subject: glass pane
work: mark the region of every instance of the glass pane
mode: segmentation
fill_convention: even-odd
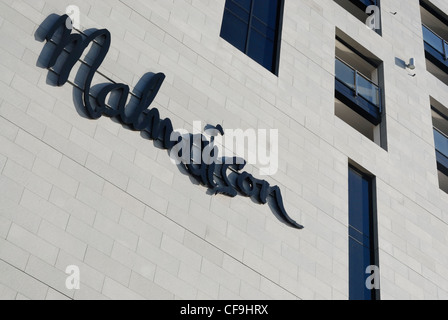
[[[358,0],[362,3],[367,7],[368,6],[372,5],[376,5],[376,0]]]
[[[254,4],[253,15],[265,23],[265,24],[275,30],[277,24],[278,6],[278,0],[253,0]]]
[[[379,91],[378,87],[363,77],[359,75],[357,77],[358,94],[364,98],[368,101],[377,106],[379,106]]]
[[[374,264],[373,256],[372,255],[373,251],[371,233],[372,200],[371,179],[350,167],[349,174],[349,296],[350,300],[369,300],[373,299],[373,293],[366,285],[366,281],[369,276],[366,272],[366,268]]]
[[[275,30],[269,27],[257,18],[255,17],[253,17],[251,27],[255,29],[259,32],[265,37],[266,37],[272,41],[275,41]]]
[[[226,3],[226,7],[230,2],[234,2],[239,5],[239,6],[243,8],[248,12],[250,12],[251,8],[251,4],[252,0],[228,0]]]
[[[423,26],[423,35],[424,41],[430,45],[442,54],[444,54],[444,44],[441,38],[439,37],[430,30],[427,27]]]
[[[443,154],[444,155],[448,158],[448,138],[446,137],[441,133],[437,130],[434,130],[435,142],[436,150]]]
[[[279,5],[281,0],[226,0],[225,9],[221,32],[221,37],[223,38],[266,68],[273,72],[276,65],[273,58],[276,58],[278,33],[278,25]]]
[[[258,32],[252,28],[250,35],[248,47],[248,55],[253,59],[262,65],[267,69],[272,71],[273,69],[274,44],[274,42],[264,37]]]
[[[362,175],[351,169],[349,173],[349,225],[354,228],[360,232],[365,236],[370,237],[370,225],[371,207],[370,180],[366,179]]]
[[[248,28],[248,24],[244,22],[231,13],[225,9],[223,20],[221,32],[221,37],[226,40],[240,50],[245,52],[247,35]]]
[[[349,226],[349,236],[353,239],[357,241],[363,245],[364,247],[369,248],[371,247],[371,241],[369,237],[371,235],[367,234],[364,234],[351,226]]]
[[[366,285],[366,281],[369,276],[365,271],[368,266],[372,265],[369,249],[365,248],[355,240],[349,237],[349,300],[372,300],[372,291],[368,289]]]
[[[244,10],[242,7],[236,4],[232,1],[227,1],[226,4],[225,9],[241,19],[245,22],[248,23],[249,19],[249,11]]]
[[[355,88],[355,83],[354,85],[355,77],[355,71],[342,62],[340,60],[336,59],[336,67],[335,74],[337,79],[342,82],[350,88],[354,90]]]

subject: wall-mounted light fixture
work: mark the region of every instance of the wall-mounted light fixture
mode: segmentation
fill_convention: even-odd
[[[415,58],[411,58],[409,62],[410,63],[405,66],[411,70],[415,70],[416,67],[415,62]]]

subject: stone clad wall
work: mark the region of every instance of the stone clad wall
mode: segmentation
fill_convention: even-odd
[[[383,36],[377,35],[333,1],[286,0],[278,78],[219,37],[225,0],[47,0],[0,0],[0,299],[69,299],[348,299],[348,160],[354,161],[376,176],[382,299],[448,299],[448,196],[438,186],[429,96],[448,106],[448,88],[426,71],[418,1],[382,1]],[[280,222],[269,208],[242,197],[214,196],[171,163],[168,154],[138,133],[109,118],[88,119],[74,102],[77,90],[72,84],[54,87],[50,73],[38,65],[45,44],[38,39],[39,27],[50,14],[64,14],[68,4],[80,7],[81,30],[108,28],[112,36],[112,46],[95,79],[95,84],[111,80],[129,85],[132,91],[147,72],[162,72],[167,76],[153,104],[164,118],[171,118],[174,127],[192,131],[194,121],[236,129],[279,129],[279,171],[265,180],[281,188],[285,206],[292,218],[305,226],[304,230],[293,229]],[[384,61],[388,145],[385,151],[334,115],[334,58],[336,26]],[[65,269],[72,264],[80,267],[81,290],[67,290]],[[416,78],[396,64],[396,58],[406,61],[413,56],[417,60]],[[441,0],[432,2],[448,13],[448,4]],[[260,168],[250,165],[246,169],[256,177]],[[78,62],[69,79],[76,84]]]

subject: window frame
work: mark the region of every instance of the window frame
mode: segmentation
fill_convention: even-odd
[[[438,133],[444,138],[448,140],[448,135],[442,130],[437,127],[433,120],[434,141],[435,147],[437,170],[439,174],[442,174],[448,177],[448,157],[445,153],[438,149],[435,134]],[[431,104],[431,111],[435,113],[439,116],[443,118],[448,124],[448,117],[445,113],[441,111],[435,106]],[[448,190],[440,185],[439,186],[443,192],[448,193]],[[439,180],[439,184],[441,183]]]

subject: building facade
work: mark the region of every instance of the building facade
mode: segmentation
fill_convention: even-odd
[[[333,299],[448,299],[448,42],[448,5],[447,1],[265,0],[0,0],[0,299]],[[202,152],[212,140],[233,130],[242,133],[247,143],[241,155],[248,163],[229,166],[173,163],[173,144],[166,134],[183,130],[188,133],[206,132],[210,129],[207,141],[194,144]],[[254,141],[251,131],[259,134]]]

